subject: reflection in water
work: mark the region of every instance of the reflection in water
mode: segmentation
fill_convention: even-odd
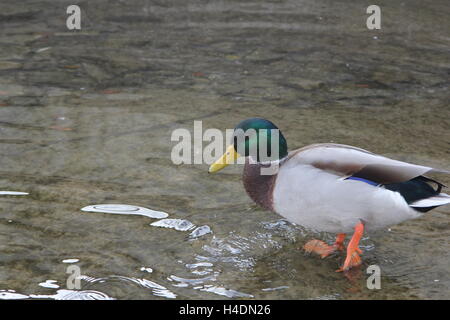
[[[157,221],[150,224],[152,226],[167,228],[174,229],[180,231],[188,231],[194,228],[195,226],[193,223],[187,220],[183,219],[163,219],[158,221]]]
[[[151,289],[153,294],[153,295],[171,299],[176,298],[176,295],[165,287],[154,282],[146,279],[141,279],[122,276],[110,276],[110,277],[95,279],[90,281],[90,282],[94,282],[98,281],[102,282],[106,282],[109,280],[119,280],[127,282],[131,282],[140,286],[144,288]]]
[[[70,258],[72,259],[66,259],[62,260],[62,263],[65,263],[70,264],[79,262],[79,259],[75,258]]]
[[[353,282],[334,272],[343,261],[340,253],[321,260],[297,250],[312,237],[333,241],[334,235],[317,234],[291,224],[269,212],[254,207],[241,184],[241,168],[232,168],[214,177],[207,174],[207,165],[173,165],[171,135],[176,128],[192,128],[194,120],[203,120],[203,128],[229,128],[241,119],[256,116],[273,120],[293,143],[292,149],[316,142],[334,142],[354,145],[401,160],[449,169],[448,46],[448,0],[429,1],[423,11],[424,1],[389,2],[392,27],[376,31],[365,30],[364,11],[352,1],[205,1],[170,0],[170,6],[153,1],[110,2],[99,0],[87,9],[93,23],[82,33],[64,32],[52,0],[24,1],[22,6],[0,2],[3,20],[0,38],[0,184],[3,189],[30,192],[0,191],[0,299],[159,299],[252,298],[261,299],[429,298],[450,299],[448,228],[449,208],[438,209],[416,221],[411,221],[362,239],[365,262],[380,265],[382,272],[382,291],[366,289],[364,265],[359,279]],[[68,279],[67,267],[76,263],[83,275],[81,290],[61,289]],[[103,203],[89,209],[113,214],[86,214],[78,209],[90,204]],[[166,219],[153,222],[132,215],[143,213],[154,219]]]
[[[172,292],[165,287],[153,281],[147,279],[130,277],[115,275],[104,277],[97,278],[84,275],[81,275],[79,278],[85,282],[87,286],[92,287],[101,284],[102,287],[112,289],[118,283],[127,285],[128,284],[132,284],[133,286],[137,286],[144,289],[150,289],[152,295],[165,298],[172,299],[176,298],[178,296]]]
[[[140,271],[144,271],[150,273],[154,272],[153,271],[153,269],[149,267],[142,267],[141,266]]]
[[[0,191],[0,195],[27,195],[29,194],[25,192],[11,191]]]
[[[112,300],[114,299],[105,294],[101,292],[90,290],[79,291],[62,289],[57,291],[57,293],[53,295],[28,295],[20,294],[10,290],[6,291],[0,291],[0,299],[8,300],[11,299],[43,299],[66,300]]]
[[[98,291],[91,290],[87,290],[79,291],[62,289],[57,291],[56,295],[47,295],[49,296],[41,295],[30,295],[31,298],[48,298],[58,300],[114,300],[106,294]]]
[[[324,295],[312,298],[310,299],[313,300],[335,300],[339,299],[340,294],[331,294],[327,295]]]
[[[97,205],[93,205],[82,208],[81,210],[87,212],[96,212],[116,214],[131,215],[140,215],[152,218],[159,218],[157,219],[165,218],[169,215],[164,212],[152,210],[147,208],[130,205],[120,204],[99,204]]]
[[[277,287],[271,288],[266,288],[260,289],[263,291],[274,291],[278,290],[287,289],[290,287],[288,286],[281,286]]]
[[[207,234],[212,233],[212,231],[210,227],[206,225],[195,228],[190,234],[189,237],[192,239],[198,238],[202,236]]]
[[[39,283],[39,286],[46,288],[59,288],[59,285],[56,284],[57,281],[55,280],[46,280],[45,282]]]
[[[202,284],[209,281],[215,281],[217,278],[218,273],[217,272],[213,274],[213,275],[201,278],[189,278],[191,279],[179,277],[174,275],[169,276],[168,279],[170,281],[174,281],[178,282],[177,286],[181,286],[186,287],[190,285],[193,286],[197,285]]]
[[[212,286],[205,285],[204,287],[200,289],[202,291],[214,293],[223,296],[230,298],[251,298],[254,296],[252,295],[236,291],[231,289],[227,289],[222,287]]]
[[[13,290],[0,290],[0,299],[7,300],[13,300],[24,299],[28,299],[29,297],[29,296],[17,293]]]

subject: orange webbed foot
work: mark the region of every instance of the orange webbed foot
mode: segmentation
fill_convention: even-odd
[[[335,246],[331,246],[320,240],[318,240],[314,239],[307,242],[303,247],[304,250],[308,253],[309,253],[313,252],[321,256],[321,258],[325,258],[326,257],[335,251],[336,251],[336,247]]]
[[[306,243],[303,247],[305,251],[309,253],[313,252],[320,255],[323,259],[339,249],[341,251],[345,249],[343,242],[345,239],[345,234],[342,233],[337,236],[335,243],[331,246],[320,240],[311,240]]]
[[[359,255],[359,254],[363,254],[361,250],[358,246],[364,230],[364,224],[361,222],[355,226],[355,231],[347,247],[347,255],[344,264],[341,268],[337,270],[337,272],[346,271],[354,267],[360,266],[363,263]]]
[[[359,255],[357,251],[355,250],[351,255],[347,255],[346,259],[343,266],[337,270],[335,271],[338,272],[347,271],[351,269],[352,268],[360,266],[362,264],[362,260]]]

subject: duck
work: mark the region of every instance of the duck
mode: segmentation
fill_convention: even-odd
[[[305,146],[288,152],[287,142],[280,129],[271,121],[261,118],[251,118],[241,121],[234,129],[231,142],[223,155],[210,165],[208,173],[215,173],[231,164],[239,163],[244,164],[242,180],[246,193],[259,206],[277,214],[294,224],[299,225],[313,231],[337,234],[335,242],[331,245],[317,239],[310,240],[302,247],[306,252],[317,254],[324,258],[337,251],[347,251],[343,265],[336,271],[347,271],[362,264],[359,242],[364,234],[421,217],[429,211],[437,207],[450,204],[450,195],[440,191],[447,186],[425,175],[432,173],[450,174],[449,171],[404,162],[373,153],[364,149],[348,145],[332,143],[320,143]],[[345,249],[344,242],[348,233],[353,233]]]

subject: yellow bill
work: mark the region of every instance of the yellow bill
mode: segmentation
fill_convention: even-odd
[[[229,165],[234,163],[236,159],[240,156],[235,150],[233,145],[229,145],[231,146],[228,146],[226,152],[217,160],[209,167],[209,173],[213,173],[218,171]]]

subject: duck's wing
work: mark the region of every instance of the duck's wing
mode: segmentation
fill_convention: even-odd
[[[382,184],[401,182],[407,181],[427,173],[436,172],[450,173],[448,171],[436,169],[430,167],[412,164],[392,159],[372,153],[366,150],[347,145],[335,144],[315,144],[290,152],[287,161],[300,164],[308,164],[323,170],[335,173],[341,176],[351,176],[365,179]]]

